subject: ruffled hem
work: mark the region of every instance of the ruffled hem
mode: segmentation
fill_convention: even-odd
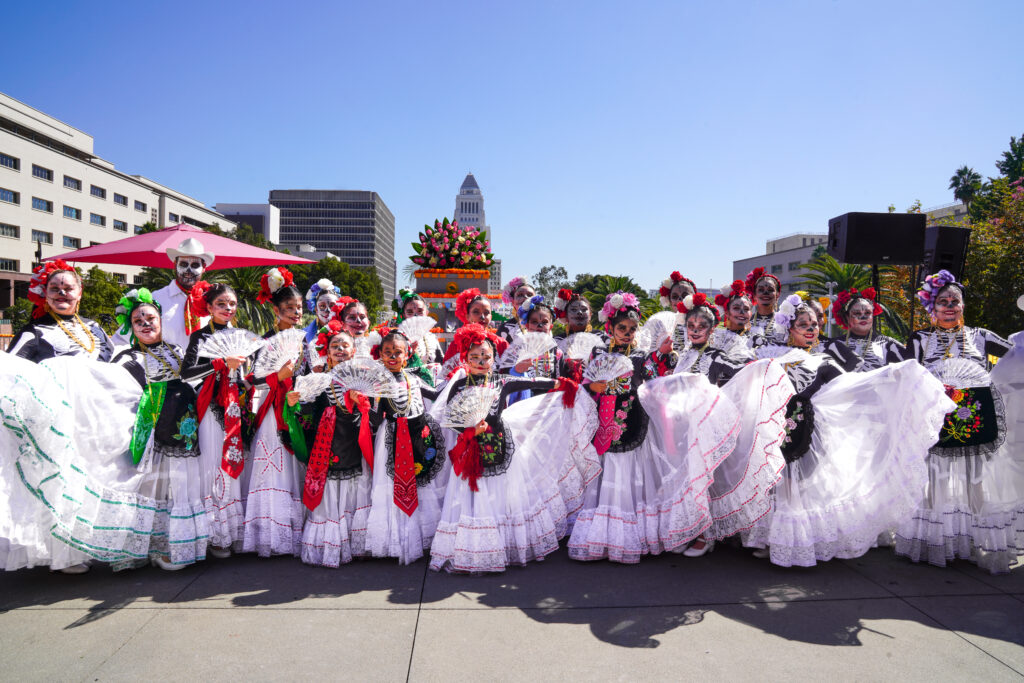
[[[207,545],[219,548],[231,549],[241,553],[244,536],[245,510],[239,495],[239,481],[225,474],[221,469],[215,474],[214,494],[204,500],[210,531]]]
[[[605,506],[582,510],[577,518],[568,547],[569,558],[581,561],[608,560],[621,563],[636,564],[644,554],[657,554],[661,549],[652,550],[647,538],[657,538],[657,515],[648,515],[644,507],[640,505],[635,512],[625,512]]]
[[[205,559],[210,535],[210,526],[207,511],[200,500],[192,505],[165,506],[158,509],[154,518],[154,528],[150,552],[150,556],[158,555],[168,557],[171,563],[177,565],[188,565]]]
[[[900,526],[895,535],[895,553],[917,563],[922,561],[942,567],[957,558],[968,560],[993,574],[1009,573],[1010,567],[1024,552],[1024,508],[991,514],[979,515],[963,509],[947,508],[942,510],[919,509],[910,521]]]
[[[369,476],[364,476],[345,480],[328,480],[323,499],[318,507],[308,515],[302,534],[301,558],[304,563],[335,568],[357,557],[369,555],[366,544],[368,519],[370,511],[369,494]]]

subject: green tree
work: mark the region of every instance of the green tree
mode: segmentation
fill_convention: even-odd
[[[974,169],[964,165],[958,169],[950,179],[949,189],[953,190],[954,198],[958,201],[963,202],[968,211],[971,203],[981,189],[982,178]]]
[[[1002,176],[1011,182],[1021,179],[1024,175],[1024,134],[1019,140],[1015,137],[1011,136],[1009,149],[1002,153],[1002,158],[994,163]]]
[[[79,307],[79,311],[82,316],[95,319],[108,334],[113,334],[117,328],[115,316],[115,311],[117,304],[127,287],[116,280],[113,275],[102,270],[97,266],[93,266],[83,277],[83,293]]]
[[[568,274],[564,267],[552,265],[548,265],[541,268],[530,280],[538,293],[544,296],[546,301],[552,301],[560,289],[568,287],[570,283],[569,282]]]
[[[972,223],[988,221],[993,218],[997,217],[1001,209],[1012,193],[1011,183],[1007,178],[989,178],[988,182],[984,183],[972,202],[968,215]]]
[[[581,285],[578,291],[590,302],[592,311],[592,324],[596,326],[600,324],[597,315],[603,306],[608,295],[621,291],[631,293],[638,296],[641,312],[645,318],[660,310],[660,304],[658,300],[647,297],[647,292],[628,276],[597,275],[588,277],[585,281],[578,283]]]
[[[327,278],[340,289],[342,295],[353,297],[365,304],[372,320],[376,313],[391,303],[384,301],[383,288],[375,269],[350,266],[336,258],[325,258],[314,264],[305,264],[289,267],[293,273],[296,285],[305,293],[312,284],[323,278]]]

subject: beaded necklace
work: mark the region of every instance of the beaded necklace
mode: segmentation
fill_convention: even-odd
[[[391,408],[392,413],[397,417],[405,416],[411,406],[411,383],[408,375],[404,370],[400,370],[406,386],[406,398],[404,402],[404,407],[400,409],[399,408],[394,399],[389,397],[385,399],[387,401]]]
[[[76,344],[82,348],[90,355],[95,351],[97,340],[76,312],[73,314],[73,318],[83,329],[89,341],[88,346],[78,339],[74,332],[64,325],[63,321],[54,313],[50,310],[50,315],[55,321],[60,329]]]
[[[962,323],[953,328],[945,329],[937,327],[935,329],[936,333],[941,335],[952,334],[952,338],[946,347],[943,354],[943,359],[949,359],[953,357],[952,353],[954,345],[958,345],[958,348],[961,349],[961,355],[964,347],[964,329]]]

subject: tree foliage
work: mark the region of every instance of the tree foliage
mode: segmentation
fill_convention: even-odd
[[[549,265],[541,268],[530,280],[538,293],[544,296],[546,301],[552,301],[560,289],[569,287],[570,283],[566,269],[561,266]]]
[[[1024,177],[1024,135],[1019,139],[1011,135],[1009,149],[1001,154],[1001,159],[997,160],[995,164],[1000,173],[1011,183]]]
[[[954,190],[954,198],[958,201],[963,202],[966,208],[969,209],[972,202],[982,187],[982,180],[981,175],[972,168],[965,165],[956,171],[956,172],[950,179],[949,189]]]

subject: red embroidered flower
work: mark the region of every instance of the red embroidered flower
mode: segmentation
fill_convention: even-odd
[[[424,426],[421,432],[421,437],[425,439],[426,438],[430,435],[430,431],[429,426]]]

